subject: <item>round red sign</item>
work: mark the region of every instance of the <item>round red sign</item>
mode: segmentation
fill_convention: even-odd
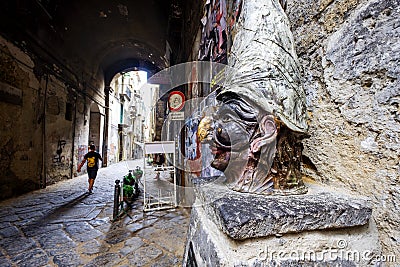
[[[174,91],[170,93],[168,99],[169,110],[172,111],[179,111],[183,108],[185,100],[185,97],[183,93],[179,91]]]

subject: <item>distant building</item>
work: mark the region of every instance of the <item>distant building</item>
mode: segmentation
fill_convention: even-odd
[[[109,149],[108,162],[113,163],[128,159],[132,159],[141,158],[143,153],[142,148],[146,133],[145,129],[150,127],[145,124],[146,120],[146,107],[142,95],[141,86],[146,83],[147,75],[145,72],[135,71],[117,74],[112,80],[111,85],[113,92],[110,96],[110,113],[109,136],[109,141],[108,145]]]

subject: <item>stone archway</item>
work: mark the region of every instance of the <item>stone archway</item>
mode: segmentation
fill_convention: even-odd
[[[89,132],[89,136],[88,141],[89,145],[93,143],[96,147],[96,151],[101,151],[101,146],[100,148],[101,140],[101,115],[100,110],[98,104],[94,103],[92,103],[90,107],[90,111]]]

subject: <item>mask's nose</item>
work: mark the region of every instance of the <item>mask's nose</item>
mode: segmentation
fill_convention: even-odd
[[[214,128],[214,121],[212,117],[210,116],[205,116],[199,123],[197,133],[197,137],[199,142],[202,142],[211,141],[213,136]]]

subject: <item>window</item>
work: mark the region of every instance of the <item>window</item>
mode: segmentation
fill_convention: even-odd
[[[66,103],[65,119],[65,120],[72,121],[73,115],[73,104],[71,103]]]

